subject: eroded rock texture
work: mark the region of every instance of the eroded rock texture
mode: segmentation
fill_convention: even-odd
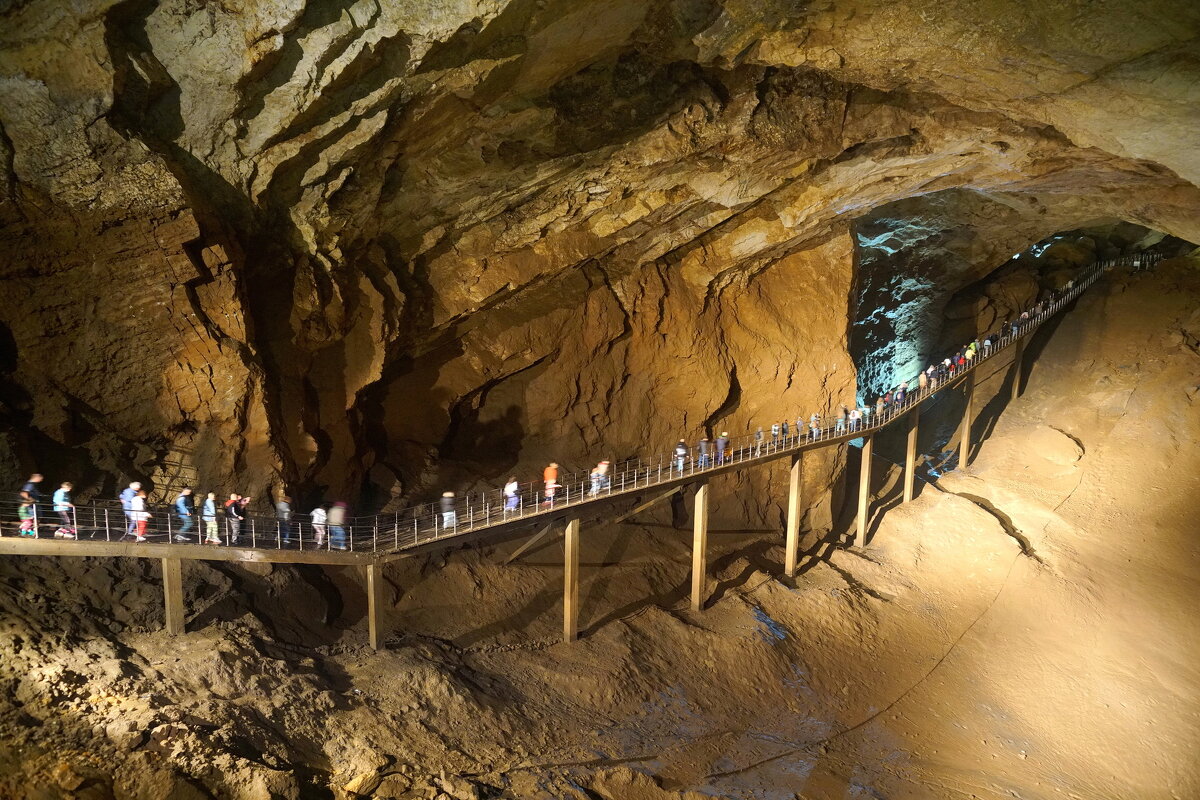
[[[1004,242],[975,252],[982,272],[1055,230],[1124,219],[1195,241],[1200,203],[1195,4],[1156,0],[1103,8],[1073,3],[751,2],[747,0],[373,2],[95,2],[77,6],[34,0],[4,5],[0,59],[2,209],[5,475],[34,467],[102,480],[120,473],[156,480],[349,496],[369,504],[533,467],[550,456],[571,467],[716,428],[739,430],[798,409],[826,410],[855,396],[855,374],[846,348],[854,286],[854,224],[879,206],[950,190],[1005,213],[983,214],[979,241],[1004,230]]]

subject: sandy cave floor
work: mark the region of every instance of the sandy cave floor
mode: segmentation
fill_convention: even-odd
[[[1050,336],[1031,371],[1025,395],[1004,410],[968,468],[948,473],[909,504],[896,507],[897,470],[877,469],[880,514],[868,548],[849,552],[813,539],[794,589],[780,582],[780,533],[714,514],[709,608],[697,616],[687,610],[690,533],[659,524],[590,528],[583,541],[581,642],[559,644],[561,546],[553,541],[509,567],[502,560],[519,542],[391,569],[394,635],[383,653],[364,648],[361,588],[348,570],[325,584],[266,567],[263,583],[250,573],[216,572],[204,597],[189,596],[193,633],[175,641],[132,618],[123,632],[74,631],[63,641],[31,637],[47,667],[84,677],[45,703],[41,682],[17,680],[1,719],[0,775],[25,776],[100,742],[115,743],[129,797],[155,797],[135,773],[169,765],[192,776],[187,786],[220,783],[235,797],[288,796],[290,785],[334,784],[336,797],[680,798],[1186,798],[1200,796],[1196,602],[1200,418],[1195,400],[1200,358],[1194,350],[1200,277],[1177,262],[1150,276],[1117,276],[1088,293]],[[44,608],[11,612],[10,626],[48,624]],[[122,582],[129,603],[153,606],[155,589]],[[332,595],[333,627],[301,612]],[[238,591],[262,594],[255,611],[229,604]],[[95,694],[112,694],[111,709],[101,709]],[[90,616],[107,603],[98,592]]]

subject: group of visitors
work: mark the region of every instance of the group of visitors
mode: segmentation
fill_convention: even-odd
[[[122,538],[131,538],[136,542],[146,542],[152,519],[157,512],[174,517],[176,522],[163,522],[175,542],[195,541],[215,545],[240,545],[248,539],[242,525],[247,518],[251,496],[232,493],[222,502],[215,492],[208,492],[198,505],[191,487],[180,489],[169,509],[157,510],[149,506],[147,491],[135,480],[119,493],[119,498],[124,518]],[[308,513],[315,546],[326,547],[326,538],[331,549],[347,550],[347,504],[339,501],[332,504],[319,504]],[[34,472],[21,488],[18,509],[18,535],[36,537],[46,514],[40,507],[42,475]],[[55,538],[78,539],[76,507],[71,498],[72,482],[63,482],[53,494],[51,503],[59,524],[53,534]],[[274,505],[275,529],[263,535],[278,540],[283,547],[289,547],[300,538],[293,514],[291,496],[281,495]],[[220,535],[223,526],[226,538]]]

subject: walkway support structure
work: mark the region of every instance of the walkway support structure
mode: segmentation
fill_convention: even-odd
[[[907,503],[913,499],[915,482],[915,467],[920,408],[916,407],[911,410],[908,415],[908,427],[905,452],[905,466],[903,490],[903,502]]]
[[[691,608],[695,613],[702,610],[705,591],[707,562],[709,485],[706,481],[701,483],[695,488],[693,514],[693,545],[691,595]]]
[[[798,562],[802,492],[802,454],[797,454],[792,457],[789,474],[788,506],[785,551],[784,575],[789,578],[794,578],[798,570]]]
[[[376,564],[369,564],[365,567],[366,573],[366,591],[368,602],[368,637],[371,648],[375,650],[381,649],[385,633],[383,614],[383,588],[382,565]]]
[[[1022,389],[1022,373],[1023,357],[1026,341],[1024,337],[1016,340],[1014,344],[1012,391],[1011,399],[1015,400],[1020,396]]]
[[[563,636],[565,642],[574,642],[578,637],[579,585],[579,543],[580,521],[577,517],[566,522],[564,534],[564,603]]]
[[[179,635],[185,632],[185,618],[182,587],[182,560],[178,558],[162,558],[163,585],[165,606],[165,629],[168,634]]]
[[[863,437],[863,445],[861,451],[861,459],[857,521],[857,527],[854,545],[858,547],[864,547],[866,543],[867,528],[869,519],[869,505],[871,474],[871,462],[873,455],[873,434],[868,434]]]
[[[973,410],[975,390],[975,377],[973,373],[967,376],[964,383],[966,402],[960,432],[960,443],[959,466],[964,469],[969,463],[971,439],[971,428],[973,417]]]

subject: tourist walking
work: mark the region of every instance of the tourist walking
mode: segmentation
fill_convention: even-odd
[[[781,429],[781,434],[785,444],[789,441],[790,437],[790,433],[789,424],[786,419],[782,422]],[[799,435],[800,431],[797,431],[797,435]]]
[[[609,475],[610,462],[606,460],[601,460],[591,472],[589,477],[591,483],[590,496],[595,497],[608,488],[611,484],[611,478]]]
[[[810,416],[809,423],[810,434],[812,439],[815,440],[819,437],[821,430],[821,417],[819,414],[815,413]]]
[[[771,446],[772,450],[778,449],[778,445],[780,437],[781,427],[779,423],[773,423],[771,426]]]
[[[217,500],[215,492],[208,492],[201,508],[201,518],[205,526],[205,543],[220,545],[221,543],[218,532],[217,515]]]
[[[244,517],[241,504],[241,496],[236,493],[231,493],[229,498],[224,505],[227,525],[227,532],[228,538],[231,544],[236,545],[239,539],[241,522],[243,521]]]
[[[345,524],[347,505],[343,502],[339,501],[334,503],[328,512],[327,517],[331,545],[333,549],[342,550],[347,550]]]
[[[728,433],[723,431],[716,440],[716,457],[718,465],[724,464],[726,460],[730,441]]]
[[[907,398],[908,386],[908,382],[902,382],[900,386],[894,394],[893,401],[895,408],[899,409],[903,407]]]
[[[34,472],[23,485],[19,495],[22,500],[30,502],[34,522],[35,536],[37,526],[39,522],[39,504],[41,501],[41,495],[39,485],[43,479],[43,475]]]
[[[835,421],[835,434],[839,434],[844,433],[846,425],[847,411],[845,406],[840,406]]]
[[[324,546],[326,540],[327,512],[323,504],[318,504],[310,513],[310,519],[313,530],[316,547],[320,548]]]
[[[684,439],[680,439],[675,447],[675,467],[677,472],[682,475],[684,471],[685,462],[688,458],[689,454],[689,449]]]
[[[287,546],[291,544],[292,535],[291,518],[292,511],[291,506],[291,498],[286,495],[282,495],[276,505],[276,515],[280,538],[283,545]]]
[[[456,528],[457,524],[455,501],[455,493],[451,491],[447,491],[442,494],[440,501],[440,509],[442,517],[442,525],[443,529],[451,529]]]
[[[187,541],[189,537],[187,535],[194,525],[194,510],[192,504],[192,490],[188,486],[181,490],[174,503],[176,514],[180,521],[180,528],[174,537],[175,541]]]
[[[515,475],[510,477],[504,487],[503,492],[505,500],[504,507],[505,515],[518,509],[520,502],[520,495],[519,484]]]
[[[698,444],[698,454],[699,468],[704,469],[711,466],[711,444],[707,437],[702,437]],[[783,424],[786,426],[786,422]]]
[[[855,431],[859,430],[862,415],[860,410],[857,406],[851,409],[850,409],[847,416],[850,430]]]
[[[556,491],[558,487],[559,464],[552,462],[543,470],[544,494],[544,505],[551,505],[555,496]]]
[[[146,503],[146,492],[139,489],[131,500],[131,516],[136,526],[136,534],[135,541],[139,542],[143,542],[147,541],[146,534],[151,513],[147,510]]]
[[[39,485],[44,479],[42,474],[33,473],[19,491],[21,499],[28,500],[36,505],[40,501],[41,497]]]
[[[759,426],[754,435],[754,455],[757,456],[761,455],[765,437],[763,428]]]
[[[18,510],[19,524],[19,535],[24,536],[31,536],[37,539],[36,522],[36,514],[33,501],[23,498],[20,502]]]
[[[73,518],[74,505],[71,501],[70,493],[73,487],[72,482],[63,482],[53,494],[52,499],[54,511],[59,515],[62,524],[55,532],[55,538],[76,538],[76,528]]]
[[[130,483],[120,494],[119,497],[127,522],[125,536],[133,535],[136,529],[136,524],[132,515],[132,501],[141,487],[140,483],[135,481]]]

